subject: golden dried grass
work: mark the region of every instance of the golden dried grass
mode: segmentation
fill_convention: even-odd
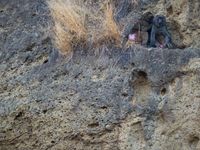
[[[113,5],[107,2],[104,6],[104,8],[102,5],[102,15],[98,17],[101,23],[98,30],[94,30],[96,31],[92,34],[94,38],[93,44],[94,42],[94,47],[99,47],[100,45],[111,44],[115,44],[115,46],[119,46],[120,42],[120,32],[118,27],[114,19],[114,12]]]
[[[48,3],[50,9],[52,17],[55,23],[54,28],[54,41],[56,45],[62,54],[66,54],[72,51],[75,45],[86,44],[90,43],[94,47],[109,43],[118,44],[120,43],[120,33],[117,25],[114,19],[114,11],[112,5],[107,3],[105,8],[101,10],[94,10],[97,8],[88,8],[85,6],[83,1],[63,0],[49,0]],[[93,13],[96,11],[97,13]]]
[[[79,40],[86,39],[87,33],[87,31],[85,27],[85,14],[84,10],[73,1],[69,0],[50,0],[49,2],[48,0],[49,9],[50,7],[52,17],[55,23],[54,28],[54,41],[56,45],[60,50],[63,53],[67,53],[71,51],[73,46],[72,43],[72,40],[77,40],[76,42],[74,41],[73,43],[74,43],[78,42]]]
[[[71,41],[72,41],[72,37],[71,36],[60,23],[56,22],[55,21],[55,25],[53,31],[54,29],[54,40],[56,47],[60,50],[61,54],[66,55],[71,52],[72,48]]]
[[[114,19],[114,10],[112,5],[111,4],[107,4],[105,9],[104,11],[105,19],[104,17],[103,28],[103,36],[106,40],[113,41],[114,39],[115,44],[120,42],[120,32],[118,27]]]

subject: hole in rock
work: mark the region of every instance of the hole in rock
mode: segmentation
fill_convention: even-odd
[[[138,74],[138,76],[143,77],[141,78],[147,79],[147,73],[143,71],[139,71]]]
[[[196,136],[192,136],[189,140],[189,144],[192,149],[196,149],[197,145],[198,144],[200,139],[198,139],[200,138]]]
[[[46,109],[42,111],[45,115],[46,114],[48,110]]]
[[[167,8],[167,11],[168,15],[172,15],[173,14],[173,10],[172,6],[171,6]]]
[[[55,141],[51,141],[52,144],[56,142]]]
[[[124,92],[122,94],[123,97],[127,97],[128,95],[128,93]]]
[[[102,106],[101,109],[107,109],[107,106]]]
[[[162,88],[161,91],[161,95],[165,95],[167,91],[167,89],[166,88]]]
[[[14,119],[16,120],[17,119],[21,117],[22,117],[23,113],[23,112],[20,111],[15,117]]]
[[[44,61],[43,64],[44,64],[48,63],[48,59]]]
[[[92,123],[88,125],[88,127],[93,128],[98,127],[99,126],[99,122],[94,122],[96,123]]]

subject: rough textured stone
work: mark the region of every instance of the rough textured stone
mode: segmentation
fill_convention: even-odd
[[[175,0],[177,1],[171,0],[167,1],[165,0],[161,0],[155,5],[156,4],[148,5],[145,9],[154,13],[155,14],[161,14],[167,16],[168,24],[170,30],[172,34],[173,39],[177,45],[183,45],[193,47],[199,47],[200,33],[200,16],[198,15],[200,12],[199,8],[200,4],[200,0],[188,0],[190,1],[184,0]]]
[[[42,149],[60,150],[67,149],[102,150],[140,150],[144,149],[153,150],[158,149],[193,150],[200,149],[200,130],[199,126],[200,104],[200,51],[198,48],[176,49],[172,50],[166,49],[150,49],[135,46],[123,49],[113,47],[109,48],[101,47],[98,52],[92,52],[85,50],[79,50],[75,51],[71,59],[64,58],[57,53],[56,49],[51,43],[51,37],[48,33],[50,29],[49,24],[51,22],[48,9],[44,1],[40,0],[9,0],[0,2],[0,24],[0,98],[0,150],[35,150]],[[191,30],[191,35],[198,33]]]
[[[200,47],[199,43],[200,37],[200,20],[199,11],[200,1],[198,0],[193,0],[189,1],[185,0],[167,0],[169,1],[163,0],[151,0],[153,1],[145,0],[135,1],[134,0],[134,5],[132,6],[132,10],[126,11],[122,8],[126,8],[126,6],[124,6],[127,2],[126,0],[122,0],[122,2],[124,1],[123,6],[122,3],[116,18],[120,18],[121,19],[120,23],[123,27],[121,28],[124,28],[124,33],[121,34],[124,35],[128,34],[125,32],[130,32],[128,28],[132,28],[133,24],[137,24],[138,20],[140,19],[142,14],[145,12],[150,12],[155,15],[162,15],[166,16],[167,23],[168,29],[170,32],[172,36],[172,38],[174,42],[177,47],[182,48],[189,47],[198,48]],[[125,17],[125,14],[129,14],[127,15]],[[118,20],[120,19],[115,19]]]

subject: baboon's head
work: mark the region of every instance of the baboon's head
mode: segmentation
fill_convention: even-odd
[[[166,25],[166,18],[165,17],[161,15],[156,15],[158,16],[155,16],[153,20],[153,24],[157,26],[158,27],[162,27]]]
[[[152,13],[151,12],[147,12],[143,14],[144,18],[143,19],[148,22],[151,23],[152,23],[152,21],[154,17]]]

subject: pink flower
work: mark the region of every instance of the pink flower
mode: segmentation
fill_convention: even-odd
[[[129,38],[128,36],[129,40],[134,41],[136,40],[136,34],[135,33],[133,34],[129,34]]]
[[[162,44],[159,45],[160,48],[164,48],[164,45]]]

